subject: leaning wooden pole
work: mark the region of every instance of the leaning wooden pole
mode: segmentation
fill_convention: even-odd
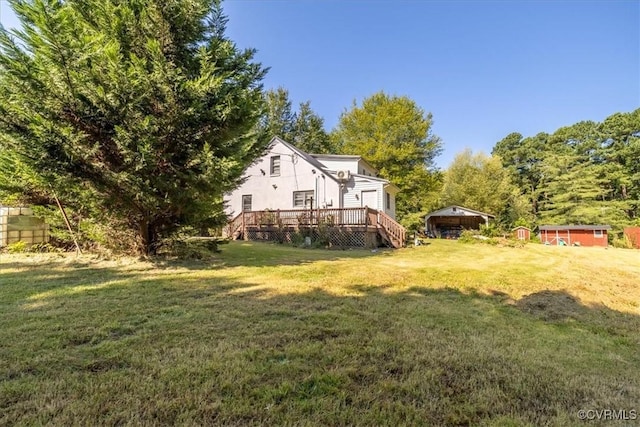
[[[54,194],[53,196],[61,212],[67,227],[71,235],[75,245],[77,254],[82,254],[80,247],[75,236],[75,234],[72,229],[67,215],[60,202],[56,195]]]

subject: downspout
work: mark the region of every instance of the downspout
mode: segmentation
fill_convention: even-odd
[[[324,185],[323,194],[323,204],[325,208],[327,208],[326,193],[326,178],[324,174],[321,174],[321,176],[323,180],[323,187]]]

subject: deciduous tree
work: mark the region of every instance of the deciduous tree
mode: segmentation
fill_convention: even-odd
[[[379,170],[380,176],[390,180],[401,189],[397,199],[397,214],[400,219],[409,214],[425,214],[432,206],[434,201],[431,196],[438,183],[434,162],[435,157],[441,152],[441,143],[439,138],[432,133],[432,115],[427,113],[412,100],[405,96],[393,96],[380,92],[363,100],[361,105],[354,104],[350,110],[342,114],[333,135],[334,141],[339,144],[338,149],[345,154],[361,155]]]
[[[518,187],[513,184],[508,170],[504,168],[499,157],[495,156],[489,156],[483,153],[474,154],[471,150],[467,149],[455,157],[449,168],[445,171],[441,197],[441,206],[458,205],[495,215],[498,223],[507,229],[520,219],[530,219],[526,198],[522,196]]]

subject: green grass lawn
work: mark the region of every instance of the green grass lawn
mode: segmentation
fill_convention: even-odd
[[[143,262],[131,259],[110,260],[58,255],[0,255],[0,425],[408,425],[605,425],[598,421],[581,422],[578,410],[640,410],[640,251],[531,245],[522,249],[434,240],[428,246],[391,251],[329,251],[240,242],[224,245],[215,260],[196,262]]]

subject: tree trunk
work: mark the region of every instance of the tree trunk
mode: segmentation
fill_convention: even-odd
[[[139,237],[140,241],[139,246],[139,251],[141,255],[150,256],[156,255],[158,246],[158,234],[153,221],[148,218],[143,218],[138,225]]]

